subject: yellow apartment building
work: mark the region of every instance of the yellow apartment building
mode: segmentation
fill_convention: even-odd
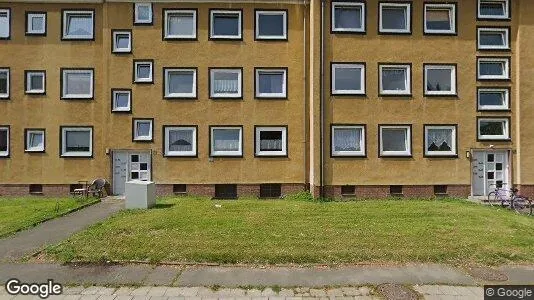
[[[534,194],[534,135],[529,116],[534,114],[530,98],[534,95],[534,59],[528,56],[534,41],[534,8],[525,0],[402,1],[250,0],[224,1],[144,1],[106,0],[56,1],[14,0],[0,2],[0,195],[66,195],[85,181],[104,177],[109,183],[109,194],[123,195],[125,182],[132,180],[155,181],[158,195],[187,194],[226,198],[253,196],[272,198],[309,189],[315,196],[373,198],[393,196],[426,197],[445,195],[462,197],[487,195],[496,186],[517,186],[526,194]]]

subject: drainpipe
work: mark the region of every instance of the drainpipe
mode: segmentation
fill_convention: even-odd
[[[324,188],[324,138],[325,134],[324,132],[325,128],[324,123],[325,123],[324,100],[324,22],[325,0],[321,0],[320,25],[320,197],[325,197]]]

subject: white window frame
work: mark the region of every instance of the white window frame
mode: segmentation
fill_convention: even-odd
[[[63,10],[62,15],[62,39],[65,40],[93,40],[95,35],[95,12],[92,10]],[[67,34],[67,30],[68,20],[69,15],[83,15],[90,14],[91,16],[92,22],[90,30],[91,34],[83,36],[70,36]]]
[[[196,39],[197,37],[197,11],[192,9],[166,9],[168,10],[164,10],[164,28],[163,26],[164,34],[164,39]],[[193,18],[193,32],[189,35],[171,35],[167,32],[169,32],[169,15],[173,15],[171,14],[192,14]]]
[[[503,20],[510,19],[510,1],[508,0],[478,0],[477,7],[477,18],[483,20],[485,19],[490,20]],[[501,16],[487,15],[482,15],[481,12],[480,5],[481,7],[481,2],[490,2],[503,3],[504,7],[505,15]]]
[[[153,83],[154,81],[154,62],[150,60],[134,60],[134,83]],[[139,78],[138,75],[138,66],[140,65],[149,65],[150,67],[150,77],[148,78]]]
[[[7,36],[0,36],[0,40],[3,39],[10,39],[11,37],[11,9],[9,8],[0,8],[0,12],[2,13],[6,13],[7,15]]]
[[[379,33],[396,34],[411,34],[411,24],[412,20],[411,11],[411,3],[391,2],[383,2],[379,4]],[[406,9],[406,29],[384,29],[382,24],[383,16],[383,9],[388,7],[402,7]]]
[[[62,69],[61,80],[62,84],[61,99],[93,99],[94,97],[94,70],[92,69],[80,68],[78,69]],[[66,88],[67,88],[66,80],[67,76],[70,73],[89,73],[91,74],[90,83],[90,94],[82,95],[71,95],[67,94]]]
[[[456,65],[440,64],[424,64],[424,91],[426,96],[452,96],[457,95],[457,69]],[[429,80],[428,71],[431,70],[451,70],[451,91],[429,91],[428,88],[428,78]]]
[[[132,91],[128,89],[112,89],[112,112],[131,112],[132,110]],[[126,108],[121,108],[117,107],[116,103],[117,95],[119,94],[128,94],[128,107]]]
[[[424,125],[424,157],[453,157],[458,156],[457,149],[457,126],[453,125]],[[428,137],[428,131],[431,129],[443,129],[452,130],[451,141],[451,151],[428,151],[429,142]]]
[[[61,157],[92,157],[93,153],[93,128],[91,127],[72,127],[64,126],[66,127],[61,127]],[[90,140],[89,145],[89,151],[79,152],[73,151],[75,152],[67,152],[66,147],[66,133],[70,131],[80,131],[89,132],[89,136]]]
[[[240,10],[210,10],[210,31],[209,35],[210,39],[231,39],[240,40],[242,39],[243,31],[242,33],[243,25],[242,27],[243,22],[242,15],[242,11]],[[214,32],[214,25],[213,23],[215,14],[224,14],[233,15],[238,14],[238,34],[236,35],[215,35]]]
[[[379,157],[412,157],[412,145],[411,126],[407,125],[379,125]],[[406,147],[406,151],[383,151],[383,129],[405,129],[407,134],[406,135],[405,143]]]
[[[129,30],[112,30],[112,52],[115,53],[131,53],[132,51],[132,32]],[[127,35],[128,37],[129,43],[127,48],[118,48],[117,41],[117,37],[120,35]]]
[[[440,3],[426,3],[424,7],[424,34],[457,34],[456,23],[457,23],[456,16],[456,4],[450,3],[452,4]],[[449,30],[445,30],[427,29],[427,13],[429,9],[444,10],[449,10],[450,25],[451,29]]]
[[[477,60],[477,79],[480,80],[509,80],[510,78],[510,57],[478,57]],[[480,66],[482,62],[497,63],[502,63],[503,67],[503,74],[501,75],[481,75],[480,72],[481,69]]]
[[[0,68],[0,73],[6,73],[7,75],[6,93],[0,93],[0,99],[9,99],[10,97],[10,69],[8,68]]]
[[[331,91],[332,95],[366,95],[366,65],[363,63],[332,63],[331,68]],[[339,68],[360,68],[360,83],[361,89],[357,90],[335,90],[336,74],[335,70]]]
[[[169,157],[197,157],[197,126],[164,126],[164,156]],[[170,131],[174,131],[172,130],[192,131],[192,151],[169,151],[169,142]]]
[[[192,99],[197,98],[197,68],[164,68],[164,98],[190,98]],[[193,78],[192,93],[169,93],[169,83],[170,85],[169,74],[169,73],[173,72],[193,72]]]
[[[237,126],[211,126],[210,129],[210,156],[213,157],[219,157],[217,156],[226,157],[242,157],[243,155],[243,127]],[[228,129],[239,130],[239,150],[235,151],[216,151],[214,145],[214,131],[218,129]]]
[[[45,143],[46,134],[44,129],[28,129],[26,130],[25,131],[25,152],[44,152],[46,147],[46,141]],[[43,138],[43,142],[42,147],[38,147],[30,148],[29,147],[30,136],[33,134],[41,134]]]
[[[379,92],[381,96],[387,96],[391,95],[396,96],[410,96],[412,92],[411,89],[411,65],[407,64],[379,64]],[[406,77],[405,81],[406,85],[406,89],[401,91],[391,90],[383,90],[383,78],[382,74],[384,69],[401,69],[401,68],[405,69]]]
[[[479,50],[510,50],[510,28],[506,27],[478,27],[477,30],[477,45]],[[481,37],[485,32],[490,33],[499,33],[503,36],[504,44],[502,45],[482,45],[481,42]]]
[[[242,98],[243,92],[242,83],[243,79],[242,74],[242,69],[232,68],[214,68],[210,69],[210,98],[214,99],[221,98],[228,98],[232,99],[233,98],[235,99]],[[235,95],[218,94],[213,92],[214,84],[214,76],[216,72],[231,73],[237,73],[238,75],[238,93]]]
[[[25,79],[26,84],[25,91],[26,94],[45,94],[46,92],[46,72],[44,71],[36,71],[30,70],[32,71],[26,71],[25,73],[26,81]],[[32,89],[31,86],[31,78],[34,76],[42,76],[42,82],[43,88],[41,89]]]
[[[366,129],[364,125],[331,125],[331,157],[366,157]],[[335,151],[335,133],[336,129],[342,129],[361,130],[360,141],[360,151]]]
[[[331,31],[333,32],[362,33],[366,33],[366,2],[332,2],[331,7]],[[357,28],[337,28],[335,25],[335,11],[336,7],[359,7],[360,9],[361,27]]]
[[[281,126],[255,126],[255,156],[259,157],[264,156],[270,157],[275,156],[288,156],[287,145],[287,127]],[[262,131],[280,131],[282,134],[282,151],[260,151],[261,141],[260,136]]]
[[[144,119],[141,118],[137,119],[133,119],[132,126],[133,124],[133,141],[140,142],[151,142],[153,141],[154,129],[154,120],[152,119]],[[140,136],[137,129],[138,129],[138,123],[149,123],[150,125],[149,135],[147,136]]]
[[[477,89],[477,96],[478,110],[482,111],[487,110],[509,110],[510,96],[510,89],[505,87],[501,88],[497,87],[481,87]],[[504,94],[503,95],[503,105],[482,105],[480,101],[481,97],[480,97],[483,92],[500,93]]]
[[[509,140],[510,138],[510,119],[508,118],[494,118],[484,117],[481,117],[477,118],[477,134],[478,140],[482,141],[487,140],[489,141],[494,140]],[[481,135],[480,130],[480,123],[483,121],[487,121],[500,122],[504,123],[504,134],[502,135]]]
[[[287,39],[287,11],[283,10],[256,10],[255,13],[255,38],[258,40],[283,40]],[[280,36],[270,36],[260,35],[259,27],[260,21],[259,23],[259,18],[261,14],[266,15],[282,15],[283,17],[283,34]]]
[[[153,23],[153,16],[154,18],[153,12],[153,8],[152,3],[148,2],[150,3],[134,3],[134,25],[152,25]],[[147,20],[140,20],[139,17],[138,12],[138,8],[142,6],[144,6],[149,8],[149,19]]]
[[[255,98],[287,98],[287,69],[281,68],[255,68]],[[260,93],[260,73],[279,73],[281,72],[283,73],[282,93]]]
[[[31,35],[45,35],[47,30],[47,14],[44,12],[28,12],[26,15],[26,34]],[[33,30],[32,26],[33,22],[32,21],[34,17],[38,17],[43,19],[43,29],[39,31],[40,30]]]
[[[7,147],[6,151],[0,151],[0,157],[6,158],[10,156],[10,127],[8,126],[0,126],[0,130],[2,131],[6,131],[7,133],[6,137],[7,139]]]

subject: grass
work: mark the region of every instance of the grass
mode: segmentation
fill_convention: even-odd
[[[4,197],[0,198],[0,237],[4,237],[18,231],[32,227],[42,222],[65,214],[77,208],[95,201],[95,199],[54,198],[33,197],[30,196],[26,197]]]
[[[534,218],[516,214],[508,210],[488,207],[460,200],[447,199],[433,200],[387,200],[348,202],[315,202],[291,200],[260,200],[216,201],[189,197],[158,199],[158,208],[146,211],[124,211],[102,223],[97,224],[61,243],[46,249],[45,257],[63,262],[74,261],[93,262],[135,260],[154,262],[199,262],[264,264],[287,263],[305,264],[310,263],[376,263],[437,262],[458,264],[469,263],[498,264],[514,262],[534,262]]]

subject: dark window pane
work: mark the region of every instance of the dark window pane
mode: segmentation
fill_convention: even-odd
[[[275,93],[279,94],[283,93],[284,72],[259,72],[259,93]]]
[[[484,32],[480,34],[480,45],[493,46],[502,46],[506,44],[504,34],[497,32]]]
[[[90,131],[67,131],[65,135],[66,139],[66,152],[85,152],[90,151]]]
[[[504,93],[502,92],[481,92],[479,97],[480,105],[491,106],[499,106],[504,105]]]
[[[281,184],[261,184],[260,187],[260,198],[279,198],[281,195]]]
[[[361,74],[362,70],[359,68],[334,68],[335,76],[334,89],[338,91],[343,90],[362,90],[361,83]]]
[[[480,14],[484,16],[504,16],[505,14],[505,5],[504,3],[494,2],[481,2],[480,7]]]
[[[282,131],[277,130],[279,131],[261,131],[260,134],[260,151],[282,151]]]
[[[335,7],[334,15],[335,21],[334,19],[334,24],[336,29],[358,29],[362,27],[361,11],[361,7],[341,7],[337,6],[339,7]]]
[[[258,20],[259,24],[258,23],[259,29],[259,36],[280,36],[284,35],[284,30],[283,26],[284,16],[280,14],[259,14]]]
[[[480,74],[483,75],[490,75],[488,76],[495,75],[503,75],[504,71],[504,67],[503,63],[499,62],[484,62],[480,63]]]
[[[239,33],[239,19],[238,15],[216,14],[214,14],[213,19],[213,34],[219,36],[237,36]]]
[[[480,134],[483,135],[504,135],[504,123],[502,122],[496,121],[498,122],[492,121],[481,121],[480,124]]]
[[[382,9],[382,16],[381,20],[383,29],[392,30],[407,30],[407,17],[406,8],[402,7],[386,7]]]
[[[8,134],[7,130],[0,130],[0,151],[2,151],[4,152],[8,150]]]

